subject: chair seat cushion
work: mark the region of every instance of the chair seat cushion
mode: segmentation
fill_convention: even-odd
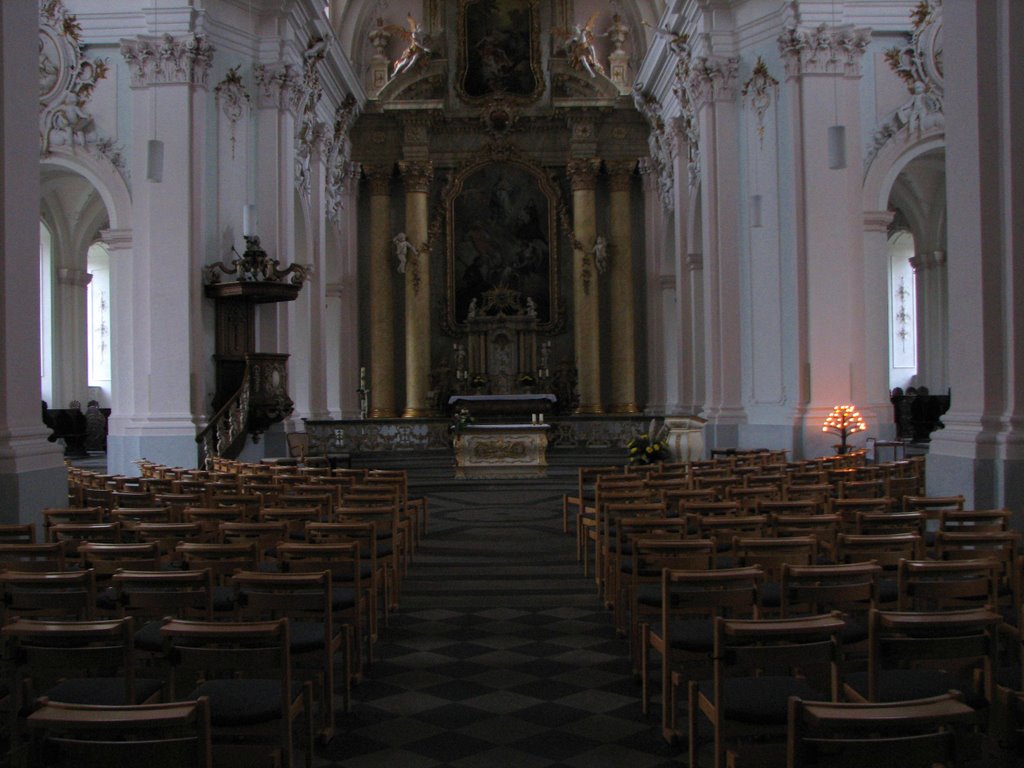
[[[814,689],[805,679],[792,676],[770,676],[725,678],[723,682],[726,705],[724,714],[727,719],[744,723],[764,725],[786,725],[788,716],[788,700],[792,695],[811,701],[828,701],[828,696]],[[712,702],[715,698],[713,681],[709,680],[698,683],[699,691]]]
[[[245,679],[217,679],[206,681],[195,688],[186,698],[195,699],[201,696],[209,697],[211,725],[215,727],[241,727],[275,721],[281,718],[281,682],[277,680]],[[301,691],[302,683],[292,683],[292,697],[295,698]]]
[[[143,703],[159,693],[163,686],[162,681],[151,679],[135,679],[135,702],[126,701],[124,678],[118,677],[112,678],[96,677],[94,678],[67,678],[46,691],[44,695],[53,701],[76,704],[84,704],[114,706]]]
[[[710,653],[714,647],[714,622],[708,618],[695,618],[672,621],[669,628],[670,648],[695,653]]]
[[[96,607],[102,611],[116,611],[118,607],[117,591],[112,587],[107,587],[98,592],[96,599]]]
[[[331,594],[332,604],[332,611],[337,612],[344,611],[352,609],[355,605],[355,590],[349,587],[345,587],[333,586]]]
[[[212,593],[212,605],[214,611],[234,611],[236,607],[235,600],[234,588],[230,586],[214,586]]]
[[[877,701],[890,702],[916,699],[942,695],[951,690],[957,690],[964,694],[964,703],[976,709],[987,707],[988,703],[983,694],[975,689],[971,682],[955,676],[945,671],[930,669],[885,669],[880,672],[878,679]],[[846,684],[867,698],[868,692],[868,672],[855,672],[845,676]]]
[[[636,588],[635,596],[637,603],[644,606],[661,606],[661,584],[649,583],[651,584],[641,584]]]
[[[164,639],[160,631],[164,622],[161,620],[153,620],[145,623],[134,633],[134,643],[136,650],[151,653],[162,653],[164,646]]]
[[[879,602],[883,604],[898,602],[899,594],[898,585],[895,579],[884,578],[879,580]]]
[[[768,581],[763,584],[761,588],[761,602],[764,607],[771,608],[779,608],[781,605],[781,583],[776,581]]]
[[[867,625],[854,619],[846,618],[844,626],[840,631],[840,638],[844,647],[862,642],[868,639],[869,635]]]

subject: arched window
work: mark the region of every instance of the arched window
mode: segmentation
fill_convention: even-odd
[[[911,258],[914,254],[914,238],[908,231],[900,231],[889,240],[889,336],[890,358],[889,383],[890,390],[895,387],[906,388],[913,385],[917,372],[917,331],[915,278]]]

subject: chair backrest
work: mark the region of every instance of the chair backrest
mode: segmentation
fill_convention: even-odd
[[[0,525],[0,543],[5,544],[21,544],[23,543],[32,544],[36,542],[36,536],[35,525],[31,523],[23,524],[8,524]]]
[[[821,503],[813,499],[779,500],[759,499],[756,505],[754,513],[765,515],[812,516],[823,514],[826,507]]]
[[[183,522],[200,523],[205,533],[216,535],[220,522],[241,522],[247,519],[241,507],[231,506],[220,506],[216,507],[186,507],[182,512],[182,518]]]
[[[817,541],[812,535],[802,537],[770,538],[761,537],[751,538],[733,537],[732,542],[732,556],[734,567],[759,566],[764,572],[769,581],[780,581],[783,566],[787,564],[809,566],[815,563],[817,556]]]
[[[892,500],[886,497],[874,497],[870,498],[838,498],[829,500],[827,512],[840,515],[843,528],[850,532],[855,531],[857,513],[862,512],[889,513],[893,510]]]
[[[697,538],[710,538],[717,541],[720,549],[730,547],[733,537],[752,538],[765,535],[768,529],[768,518],[762,515],[721,516],[717,515],[701,516],[696,518]]]
[[[1020,551],[1021,534],[1016,531],[939,531],[935,534],[935,549],[937,560],[955,560],[989,558],[1000,564],[1001,592],[1007,592],[1014,587],[1013,568]]]
[[[837,485],[837,494],[839,499],[868,498],[880,498],[885,497],[885,481],[880,479],[878,480],[841,480]]]
[[[838,515],[823,514],[819,515],[798,515],[770,514],[771,534],[778,538],[791,537],[815,536],[820,549],[831,552],[834,548],[835,541],[839,532],[840,520]]]
[[[321,522],[319,506],[279,507],[265,507],[259,512],[258,522],[271,522],[284,523],[290,537],[304,537],[306,524],[310,522]]]
[[[283,618],[314,620],[325,625],[324,633],[325,641],[328,645],[333,629],[333,614],[331,594],[332,582],[330,570],[315,572],[272,573],[248,571],[240,571],[233,574],[230,580],[235,590],[235,600],[240,618],[247,620],[270,620]]]
[[[215,585],[221,585],[237,570],[256,570],[260,561],[260,552],[257,543],[252,541],[223,544],[184,542],[177,545],[176,551],[186,568],[190,570],[199,569],[209,569],[213,575]]]
[[[130,507],[151,507],[155,504],[154,494],[147,491],[114,491],[112,494],[113,507],[119,508]]]
[[[976,720],[976,712],[961,701],[958,694],[945,694],[931,698],[889,703],[810,702],[794,697],[789,702],[787,768],[810,768],[814,766],[833,768],[859,768],[870,765],[890,765],[905,768],[932,768],[936,765],[955,765],[962,754],[957,748],[957,742]]]
[[[939,611],[998,605],[998,587],[1002,569],[999,563],[990,559],[944,561],[926,560],[901,560],[897,569],[898,578],[899,610]]]
[[[93,618],[96,604],[96,591],[95,576],[92,570],[75,571],[54,573],[5,571],[0,572],[0,589],[2,596],[0,603],[0,626],[17,617],[40,619],[87,620]]]
[[[631,572],[634,582],[644,581],[652,582],[660,578],[664,569],[685,570],[711,570],[715,564],[715,542],[709,539],[685,539],[674,537],[665,537],[640,535],[632,540],[632,567]]]
[[[65,571],[66,559],[64,543],[59,542],[19,544],[0,544],[0,571],[7,570],[43,572]]]
[[[48,532],[51,541],[61,542],[64,546],[67,555],[72,556],[76,554],[80,545],[88,542],[111,543],[121,543],[121,523],[62,523],[51,526]]]
[[[856,515],[855,534],[867,535],[899,533],[914,533],[924,538],[927,519],[924,513],[918,511],[908,512],[872,512],[858,511]]]
[[[784,495],[786,500],[794,501],[805,500],[811,500],[823,505],[827,503],[833,496],[834,492],[833,486],[829,483],[821,482],[793,484],[791,477],[791,484],[787,487]]]
[[[37,708],[26,718],[32,741],[30,766],[41,767],[108,768],[112,766],[140,765],[149,768],[213,768],[209,707],[207,698],[177,702],[120,706],[105,706],[52,702],[44,697],[37,702]]]
[[[99,506],[90,506],[88,507],[48,508],[42,509],[44,538],[47,542],[53,540],[49,533],[51,526],[63,523],[99,523],[104,522],[104,509]]]
[[[873,562],[863,562],[837,565],[785,565],[782,570],[781,583],[781,608],[783,617],[805,614],[815,614],[838,609],[849,615],[860,615],[866,617],[869,611],[877,605],[882,568]]]
[[[172,513],[169,506],[153,506],[151,507],[133,507],[115,508],[110,511],[110,522],[120,522],[125,530],[135,524],[141,522],[171,522]]]
[[[918,534],[906,533],[871,535],[841,534],[836,539],[835,562],[840,563],[849,563],[874,561],[885,569],[895,571],[900,559],[920,559],[922,539]]]
[[[284,521],[268,521],[264,522],[219,522],[218,527],[218,535],[220,543],[256,542],[262,554],[288,538],[288,523]]]
[[[965,502],[963,495],[943,496],[930,496],[911,495],[903,497],[903,511],[921,511],[933,518],[939,517],[942,510],[963,510]]]
[[[78,550],[83,568],[93,568],[98,579],[107,579],[120,569],[145,570],[158,570],[162,563],[159,542],[152,541],[139,543],[109,543],[87,542],[80,545]]]
[[[664,569],[662,573],[662,592],[661,603],[663,632],[669,632],[673,617],[684,616],[709,618],[720,617],[757,617],[760,607],[761,588],[765,580],[765,574],[759,567],[712,570],[686,570]]]
[[[1009,529],[1010,510],[1004,509],[981,509],[967,510],[943,509],[939,511],[939,530],[946,531],[976,532],[983,531],[1005,531]]]
[[[114,589],[120,615],[133,617],[140,621],[159,619],[170,616],[181,618],[213,619],[213,577],[209,568],[185,571],[138,571],[120,570],[112,576],[111,584]]]

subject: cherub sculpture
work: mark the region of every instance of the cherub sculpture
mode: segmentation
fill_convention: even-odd
[[[393,65],[391,78],[393,78],[415,67],[422,58],[429,56],[432,52],[426,43],[426,35],[421,25],[409,13],[407,17],[408,29],[395,25],[387,25],[384,29],[402,36],[407,41],[407,46]]]
[[[574,69],[586,71],[591,78],[599,74],[605,75],[605,70],[598,60],[594,44],[595,35],[593,31],[593,26],[601,11],[595,11],[584,25],[574,24],[571,30],[559,29],[553,30],[553,34],[560,34],[563,38],[563,46],[569,58],[569,63]]]
[[[595,266],[599,274],[604,274],[608,268],[607,245],[607,239],[603,236],[598,236],[595,241],[593,248],[593,254]]]
[[[393,239],[396,254],[398,261],[397,271],[401,274],[405,273],[409,257],[417,256],[417,250],[413,244],[408,240],[404,232],[399,232]]]

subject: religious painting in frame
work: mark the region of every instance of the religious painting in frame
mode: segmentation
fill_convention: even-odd
[[[482,160],[463,169],[455,178],[447,198],[447,326],[465,329],[468,315],[484,308],[488,292],[496,290],[536,312],[538,330],[549,331],[555,328],[559,320],[557,237],[557,193],[547,178],[537,169],[515,160]]]
[[[534,101],[543,94],[544,80],[540,65],[540,36],[538,0],[460,0],[458,21],[459,27],[459,59],[456,87],[461,98],[468,102],[482,102],[494,99],[511,99],[521,101]]]

